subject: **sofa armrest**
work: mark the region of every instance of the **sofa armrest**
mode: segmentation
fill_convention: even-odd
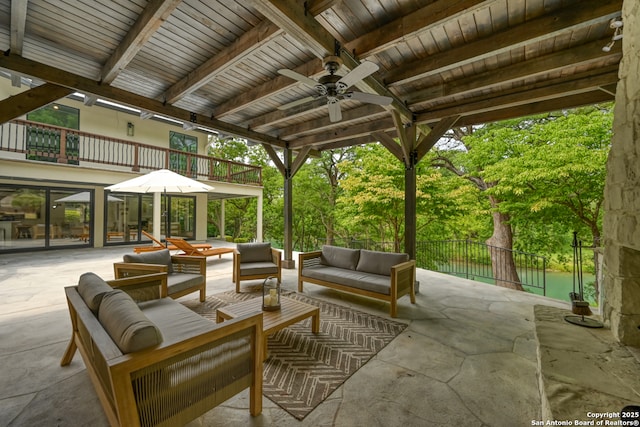
[[[395,285],[395,294],[397,297],[409,293],[413,295],[414,291],[416,264],[415,260],[410,260],[393,266],[392,266],[390,274],[392,279],[392,285]]]
[[[154,273],[168,273],[168,268],[166,265],[137,263],[115,262],[114,265],[114,275],[116,279],[119,279],[127,277],[151,274]]]
[[[173,267],[175,273],[191,273],[200,274],[206,277],[206,256],[179,255],[171,256]]]
[[[259,415],[262,409],[262,379],[263,362],[260,343],[262,342],[262,312],[239,317],[220,324],[213,324],[210,330],[202,333],[188,334],[178,342],[156,348],[123,355],[107,361],[111,374],[117,410],[122,425],[137,425],[139,418],[139,412],[146,410],[153,415],[155,410],[162,411],[169,411],[173,414],[171,420],[176,424],[182,424],[186,421],[179,418],[180,412],[185,411],[190,415],[192,402],[208,401],[208,407],[195,410],[201,413],[229,398],[245,387],[250,386],[250,409],[252,415]],[[249,337],[250,344],[242,354],[218,359],[211,359],[217,347],[224,349],[227,342],[243,337]],[[229,385],[224,382],[224,378],[229,378],[229,366],[239,372],[233,372],[234,378]],[[175,407],[165,408],[160,402],[174,402]],[[134,383],[142,387],[134,393]]]
[[[278,266],[279,269],[281,266],[282,257],[282,253],[279,249],[271,248],[271,252],[272,262]]]
[[[167,296],[167,272],[162,272],[160,273],[156,273],[132,276],[106,281],[111,286],[116,289],[120,289],[134,297],[139,301],[162,298]],[[150,293],[145,291],[151,289]],[[138,292],[136,291],[146,290],[143,292]]]
[[[317,265],[320,261],[321,256],[323,251],[313,251],[299,254],[299,268],[301,272],[305,266],[306,267],[313,265]]]

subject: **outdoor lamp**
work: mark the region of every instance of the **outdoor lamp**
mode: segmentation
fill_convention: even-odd
[[[280,298],[280,282],[274,277],[269,277],[264,280],[263,284],[262,301],[262,310],[267,311],[275,311],[281,309]]]

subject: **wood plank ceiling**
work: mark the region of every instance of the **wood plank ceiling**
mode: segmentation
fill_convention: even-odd
[[[619,41],[607,52],[602,49],[614,36],[610,21],[620,17],[623,0],[300,0],[0,0],[0,69],[10,72],[15,83],[22,75],[46,84],[35,93],[9,102],[0,100],[0,121],[6,121],[34,108],[34,97],[44,105],[71,90],[186,121],[226,134],[232,134],[277,147],[320,150],[378,141],[390,146],[399,129],[415,126],[419,135],[454,124],[470,125],[570,107],[614,100],[621,49]],[[325,98],[282,110],[277,107],[317,93],[312,89],[276,72],[285,67],[316,80],[327,73],[321,59],[337,53],[344,62],[338,73],[343,75],[366,59],[380,66],[378,71],[355,85],[354,90],[392,97],[392,103],[386,107],[349,100],[340,101],[342,121],[330,122]]]

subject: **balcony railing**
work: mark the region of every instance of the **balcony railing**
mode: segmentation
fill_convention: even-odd
[[[5,151],[25,154],[25,159],[75,165],[88,164],[123,167],[134,172],[143,172],[161,169],[168,169],[192,178],[240,184],[262,185],[261,168],[241,163],[135,142],[54,126],[22,120],[14,120],[0,125],[0,151]]]

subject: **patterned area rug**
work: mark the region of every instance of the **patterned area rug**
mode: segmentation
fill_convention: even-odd
[[[291,292],[282,295],[320,307],[321,331],[316,335],[311,332],[311,319],[307,319],[282,330],[268,337],[269,356],[264,365],[263,394],[298,420],[302,420],[345,381],[405,329],[407,325]],[[182,303],[202,316],[215,321],[217,308],[252,298],[261,297],[259,292],[236,294],[234,290],[207,297],[205,302],[201,303],[197,300]]]

